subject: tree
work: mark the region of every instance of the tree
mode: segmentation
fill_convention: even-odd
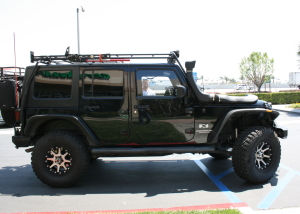
[[[252,52],[249,57],[246,57],[242,59],[239,65],[240,66],[241,76],[247,80],[248,80],[253,83],[257,88],[259,93],[262,86],[266,79],[266,76],[270,76],[273,74],[274,70],[274,59],[270,59],[266,53],[256,52]]]
[[[227,85],[228,80],[229,82],[230,80],[230,78],[226,76],[221,77],[218,79],[223,80],[224,80]]]
[[[236,80],[234,78],[230,78],[229,81],[229,83],[235,84],[236,82]]]

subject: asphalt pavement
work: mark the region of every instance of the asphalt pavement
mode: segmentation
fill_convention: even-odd
[[[241,208],[237,208],[244,214],[293,214],[300,213],[300,207],[291,208],[277,209],[273,209],[255,211],[253,210],[249,207],[239,207]],[[278,111],[281,112],[285,112],[296,113],[300,114],[300,109],[297,109],[289,107],[289,104],[282,104],[278,105],[273,105],[273,109]]]
[[[4,191],[0,192],[2,193],[2,199],[4,199],[10,197],[10,199],[14,202],[17,200],[27,199],[29,204],[33,203],[32,202],[31,197],[34,197],[39,196],[40,199],[43,195],[43,197],[53,198],[55,197],[52,197],[57,195],[56,190],[50,189],[37,182],[35,177],[32,174],[31,170],[28,170],[22,169],[28,174],[20,173],[21,175],[29,178],[29,181],[26,181],[29,187],[30,186],[31,186],[31,188],[26,187],[24,191],[31,192],[28,190],[33,188],[32,187],[33,186],[37,186],[37,191],[46,191],[44,192],[39,194],[25,195],[19,194],[21,195],[12,195],[12,190],[8,191],[5,195]],[[235,204],[233,203],[231,204],[225,204],[229,207],[226,208],[234,208],[238,209],[244,214],[289,214],[300,213],[300,207],[293,207],[278,209],[253,210],[251,207],[246,205],[242,203],[234,203],[238,206],[236,207],[230,207]],[[282,116],[286,114],[283,112],[299,114],[300,113],[300,109],[297,109],[289,108],[287,103],[282,105],[273,105],[273,109],[278,111],[282,113]],[[100,167],[105,167],[104,164],[107,165],[113,165],[108,167],[114,170],[115,169],[112,174],[118,174],[118,173],[121,169],[121,167],[117,167],[117,164],[107,160],[102,161],[102,163],[99,159],[96,164],[100,165]],[[128,191],[120,192],[122,191],[116,191],[120,193],[121,194],[113,194],[114,201],[116,197],[127,197],[138,196],[140,196],[138,195],[145,191],[137,191],[134,195],[132,192]],[[205,200],[202,198],[200,198],[200,195],[196,195],[199,190],[204,190],[206,197],[209,198],[209,196],[213,191],[206,188],[203,189],[199,188],[194,191],[188,193],[188,194],[198,198],[198,200]],[[8,136],[14,132],[11,128],[7,128],[3,127],[1,131],[1,135],[4,134]],[[149,164],[147,161],[145,163],[141,162],[137,162],[137,167],[144,167],[146,168],[150,166],[154,167],[157,166],[152,163]],[[5,166],[14,166],[12,160],[9,159],[13,158],[12,156],[12,152],[3,152],[2,156],[3,155],[7,154],[7,158],[9,162],[12,165],[5,164]],[[28,157],[24,158],[26,154],[25,155],[19,156],[18,160],[14,160],[17,161],[21,160],[23,161],[14,165],[23,164],[24,166],[24,163]],[[68,200],[74,199],[80,197],[80,195],[76,195],[72,196],[74,194],[75,188],[73,188],[73,189],[69,194],[71,195],[69,199]],[[66,197],[68,197],[68,194],[61,194],[60,197],[64,206],[67,206],[67,202],[63,200]],[[241,191],[241,193],[239,193],[236,191],[233,193],[242,199],[242,201],[245,201],[244,195],[240,195],[246,191]],[[188,163],[190,162],[185,160],[182,164],[184,168],[190,167],[194,167],[194,166]],[[98,192],[95,192],[91,191],[90,194],[85,194],[84,193],[85,197],[89,197],[89,195],[93,195],[93,198],[97,198]],[[177,161],[176,166],[175,165],[170,168],[177,168],[175,172],[181,171],[185,171],[182,168],[182,170],[178,168],[179,166],[180,161]],[[21,182],[18,182],[14,181],[15,184],[9,186],[17,189],[21,189],[19,185],[16,185]],[[168,197],[172,198],[175,194],[172,195],[171,192],[169,194],[165,194],[168,193],[166,192],[163,194],[156,194],[159,196],[155,196],[157,197],[161,196],[162,195],[168,195]],[[14,173],[17,174],[18,170],[14,169],[17,167],[9,167],[9,173],[12,169]],[[100,186],[96,182],[88,181],[92,183],[93,183],[92,188],[96,188]],[[165,165],[172,164],[172,163],[167,162],[165,163],[161,163],[159,164],[159,168],[160,168]],[[109,197],[109,193],[115,193],[113,192],[104,192],[100,195],[104,195],[105,197]],[[186,208],[189,209],[189,207],[183,207],[174,207],[169,209],[182,209]],[[62,212],[58,210],[57,211],[59,212],[50,212],[53,213],[59,214],[57,213],[63,214],[70,213],[68,212]],[[123,165],[130,164],[126,162],[128,161],[122,161],[122,160],[118,162]],[[206,185],[210,184],[211,182],[204,180],[201,181]],[[94,211],[88,211],[86,212],[82,211],[77,212],[80,213],[94,213]],[[200,209],[198,210],[205,209],[205,208],[205,204],[204,206],[198,208],[194,206],[194,209]],[[120,176],[116,176],[121,178],[126,180],[128,178],[124,175]],[[142,210],[123,210],[127,212],[136,211],[144,211]],[[182,192],[181,197],[177,197],[182,199],[179,200],[184,201],[184,197]],[[266,185],[260,190],[266,190],[268,187],[268,185]],[[211,207],[206,209],[211,209],[212,205],[214,204],[204,203],[209,205],[206,205]],[[155,207],[159,207],[157,206],[153,206],[150,210],[156,211]],[[255,191],[260,194],[266,194],[263,192],[258,192],[259,190],[260,189],[255,190]],[[297,116],[293,119],[296,120],[293,122],[297,122],[299,117]],[[138,172],[133,172],[133,174],[137,177],[140,175],[136,173]],[[89,187],[88,183],[85,182],[86,187],[84,189],[88,188]],[[282,197],[277,199],[283,200],[287,199],[282,196]],[[282,181],[286,178],[280,176],[280,180]],[[115,185],[117,185],[120,183],[118,182],[111,182]],[[190,180],[193,175],[191,173],[189,174],[189,178]],[[92,174],[97,178],[98,177],[102,177],[100,176],[94,175],[94,171]],[[109,179],[116,179],[114,175]],[[175,178],[173,181],[177,179],[181,181],[179,177],[181,176]],[[222,180],[224,184],[227,184],[226,180]],[[166,186],[166,182],[162,182],[162,185]],[[191,170],[189,170],[189,172],[194,172],[194,168]],[[293,188],[293,186],[294,182],[289,185]],[[231,175],[230,179],[235,177],[232,174]],[[280,183],[278,183],[276,187],[280,187]],[[204,163],[208,163],[210,162],[206,160],[206,162],[203,160]],[[131,180],[132,179],[132,175],[127,175],[129,176]],[[281,169],[280,174],[283,173],[283,169]],[[124,172],[126,172],[130,169],[127,168]],[[52,194],[48,194],[49,191],[54,193]],[[135,163],[130,163],[131,167]],[[5,184],[10,184],[7,180]],[[221,193],[217,196],[221,198]],[[223,203],[227,200],[222,199]],[[3,190],[4,188],[5,187],[0,185]],[[112,186],[108,188],[112,189],[114,187]],[[271,188],[275,189],[276,185]],[[7,171],[3,170],[2,173],[6,172]],[[130,192],[129,196],[125,196]],[[224,160],[223,162],[222,161],[223,165],[225,164]],[[216,179],[211,180],[216,182]],[[297,188],[293,190],[296,191],[297,193]],[[16,152],[22,152],[17,150],[16,150]],[[162,176],[160,173],[158,177]],[[150,186],[151,182],[147,184]],[[252,192],[250,191],[252,190],[248,190],[247,192]],[[107,212],[113,210],[106,210]],[[286,166],[289,163],[285,163]],[[151,198],[150,194],[148,198]],[[252,197],[257,197],[253,195],[252,195]],[[110,203],[108,199],[107,203]],[[96,211],[100,213],[102,211]],[[199,176],[199,173],[196,175]],[[89,177],[87,176],[86,180]],[[10,203],[8,202],[6,201],[6,203]],[[73,213],[77,213],[76,211]],[[108,172],[107,170],[104,171]],[[154,196],[152,196],[153,199],[154,197]],[[292,197],[292,195],[289,196]],[[50,207],[49,210],[51,210]],[[4,147],[7,148],[9,147]],[[159,172],[161,171],[156,171]],[[21,185],[24,186],[26,185]],[[76,187],[79,188],[81,187]],[[17,190],[20,191],[22,190]],[[63,190],[58,190],[61,191]],[[281,194],[284,195],[286,194]],[[51,196],[46,196],[49,195]],[[221,208],[223,207],[218,207]],[[43,212],[38,212],[41,213]],[[1,210],[0,213],[1,214]]]
[[[282,104],[278,105],[273,105],[273,109],[279,111],[289,112],[296,113],[300,113],[300,109],[294,109],[296,108],[287,107],[291,104]]]

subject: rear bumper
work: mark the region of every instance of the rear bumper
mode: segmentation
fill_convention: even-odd
[[[19,147],[28,147],[30,145],[31,141],[31,137],[23,136],[12,136],[12,142],[16,145],[17,149]]]

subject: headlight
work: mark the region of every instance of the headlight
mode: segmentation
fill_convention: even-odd
[[[272,103],[271,102],[267,102],[265,103],[264,104],[266,109],[268,109],[272,110]]]

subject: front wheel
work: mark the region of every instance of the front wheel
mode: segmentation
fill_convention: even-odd
[[[232,157],[232,161],[233,167],[237,175],[241,178],[255,184],[259,184],[264,183],[271,179],[278,167],[280,162],[281,150],[280,143],[277,136],[271,128],[258,126],[256,127],[251,127],[246,130],[240,134],[235,143],[233,147]]]
[[[86,146],[79,138],[72,134],[68,132],[60,131],[56,131],[48,133],[38,140],[33,150],[32,155],[32,166],[35,173],[38,178],[44,183],[52,187],[68,187],[72,186],[82,177],[88,166],[90,161],[90,156],[88,150]]]

